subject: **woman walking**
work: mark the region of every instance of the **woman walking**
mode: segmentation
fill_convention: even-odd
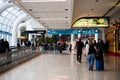
[[[104,56],[103,58],[104,45],[103,41],[100,39],[99,39],[97,44],[97,48],[96,59],[96,70],[100,71],[104,71]]]
[[[96,50],[96,46],[92,40],[90,40],[89,45],[89,49],[87,57],[88,62],[89,70],[93,71],[94,63],[95,56]]]

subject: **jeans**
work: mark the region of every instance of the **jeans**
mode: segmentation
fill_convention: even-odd
[[[89,70],[93,70],[94,63],[95,55],[93,52],[92,54],[88,54],[87,58],[88,62]]]

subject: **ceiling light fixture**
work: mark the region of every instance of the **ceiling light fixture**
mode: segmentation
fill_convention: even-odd
[[[65,11],[68,11],[68,9],[65,9]]]
[[[40,17],[36,17],[39,19],[40,19]]]
[[[92,12],[94,9],[91,9]]]
[[[29,9],[29,11],[32,11],[32,9]]]
[[[21,2],[64,2],[68,0],[66,0],[21,0]]]
[[[99,2],[99,0],[96,0],[96,2]]]

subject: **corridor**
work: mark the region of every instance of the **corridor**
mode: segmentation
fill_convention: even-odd
[[[45,54],[41,54],[41,55],[30,60],[16,67],[5,72],[0,75],[0,80],[119,80],[120,78],[119,73],[120,75],[120,58],[116,57],[112,57],[106,56],[105,59],[105,71],[96,71],[94,65],[94,71],[89,71],[87,65],[86,57],[83,55],[82,59],[82,63],[78,63],[76,60],[76,55],[74,54],[68,54],[66,53],[60,54],[56,52],[54,53],[51,51],[50,51]]]

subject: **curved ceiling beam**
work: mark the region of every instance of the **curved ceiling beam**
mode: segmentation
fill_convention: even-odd
[[[25,23],[21,23],[20,25],[19,23],[18,29],[21,29],[22,27],[26,27],[26,24]]]
[[[26,20],[27,15],[26,14],[24,15],[18,16],[20,17],[16,20],[14,26],[13,24],[12,37],[12,46],[17,46],[17,34],[18,26],[21,22]]]

